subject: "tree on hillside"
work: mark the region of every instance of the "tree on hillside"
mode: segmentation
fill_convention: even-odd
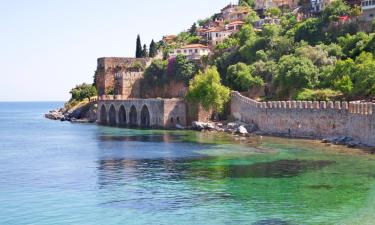
[[[147,67],[144,73],[144,79],[147,83],[150,86],[155,85],[162,86],[166,83],[168,79],[167,75],[167,71],[168,61],[156,60],[154,60],[149,67]]]
[[[335,0],[324,8],[322,16],[325,23],[333,21],[337,21],[339,18],[339,16],[347,16],[351,15],[351,11],[352,13],[350,6],[346,4],[343,0]]]
[[[196,23],[194,23],[189,30],[190,34],[192,35],[196,35],[197,27]]]
[[[136,45],[136,58],[141,58],[142,56],[142,46],[141,42],[140,35],[137,36]]]
[[[264,84],[262,78],[252,76],[253,68],[243,63],[237,63],[237,64],[229,66],[228,68],[227,77],[227,82],[233,90],[243,92],[243,91],[247,91],[252,88],[259,87],[263,86]]]
[[[97,92],[96,87],[90,84],[83,83],[83,84],[78,85],[72,89],[71,90],[70,92],[71,96],[70,102],[75,101],[81,101],[87,98],[87,99],[91,99],[90,98],[97,95]]]
[[[281,15],[281,11],[280,8],[276,7],[270,7],[272,8],[268,8],[266,11],[266,15],[267,15],[271,17],[276,18],[280,16]]]
[[[338,61],[334,70],[331,76],[331,80],[333,81],[333,86],[338,90],[339,90],[352,99],[358,97],[375,97],[375,60],[374,56],[370,53],[366,52],[362,52],[354,61],[351,59],[343,60]]]
[[[318,81],[318,68],[308,59],[304,57],[299,57],[292,55],[284,55],[280,60],[278,64],[277,73],[274,82],[279,91],[280,97],[285,97],[289,98],[293,96],[294,93],[302,89],[307,88],[314,88]]]
[[[150,58],[154,58],[157,54],[157,48],[155,43],[153,39],[152,40],[150,44],[149,51],[149,56]]]
[[[187,95],[187,100],[191,102],[199,104],[206,110],[212,109],[217,112],[222,112],[224,108],[225,103],[229,101],[230,95],[230,90],[226,87],[221,84],[220,80],[220,76],[216,68],[217,67],[210,67],[204,72],[199,71],[199,72],[190,83]]]
[[[255,3],[255,1],[253,0],[239,0],[238,5],[243,6],[247,6],[251,8],[254,7]]]
[[[148,57],[148,52],[146,44],[143,45],[142,54],[141,53],[142,57]]]
[[[174,79],[184,82],[186,85],[190,83],[189,82],[197,72],[197,70],[196,66],[183,55],[177,55],[175,59],[176,60],[171,61],[171,64],[173,63],[174,64],[169,66],[173,67],[171,68],[173,75]]]

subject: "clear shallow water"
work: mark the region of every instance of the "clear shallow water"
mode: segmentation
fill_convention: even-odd
[[[375,224],[375,157],[353,150],[325,145],[311,141],[270,138],[255,138],[246,142],[234,141],[231,136],[184,132],[130,130],[50,121],[43,118],[43,113],[60,105],[62,103],[0,103],[0,224],[136,224]]]

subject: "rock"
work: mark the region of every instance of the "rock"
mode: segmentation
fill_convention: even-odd
[[[211,131],[215,130],[215,125],[211,123],[207,123],[195,121],[192,124],[192,130],[202,131],[203,130],[207,130]]]
[[[192,122],[192,129],[195,130],[200,131],[204,130],[205,126],[204,127],[204,123],[196,121]]]
[[[53,110],[49,112],[46,115],[45,113],[45,118],[46,118],[53,120],[60,120],[64,119],[65,116],[63,114],[61,110],[62,109],[55,109],[57,110]]]
[[[204,125],[205,129],[210,130],[214,130],[215,128],[215,126],[214,125],[210,123],[206,123],[205,125],[204,123],[205,127]]]
[[[259,128],[257,124],[253,123],[249,124],[248,124],[244,126],[246,129],[248,133],[252,133],[259,130]]]
[[[248,132],[247,129],[243,126],[239,126],[236,131],[237,135],[238,134],[244,135],[249,133]]]

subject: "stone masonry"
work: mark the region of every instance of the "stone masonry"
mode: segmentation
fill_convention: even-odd
[[[253,122],[258,125],[260,130],[269,134],[282,135],[288,135],[292,137],[326,138],[336,136],[347,136],[366,145],[375,146],[375,103],[370,103],[348,102],[286,101],[259,102],[243,96],[237,92],[232,92],[231,101],[231,113],[233,117],[241,121],[249,123]]]

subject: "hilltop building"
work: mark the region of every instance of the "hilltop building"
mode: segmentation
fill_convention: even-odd
[[[248,7],[229,4],[229,5],[222,9],[221,11],[222,19],[225,21],[232,22],[238,20],[244,20],[247,15],[248,15],[249,11]]]
[[[192,60],[197,60],[201,59],[202,56],[206,56],[210,54],[210,50],[207,46],[200,44],[189,44],[191,45],[187,45],[180,48],[176,48],[170,55],[171,57],[175,57],[180,54],[184,55],[187,59]]]

